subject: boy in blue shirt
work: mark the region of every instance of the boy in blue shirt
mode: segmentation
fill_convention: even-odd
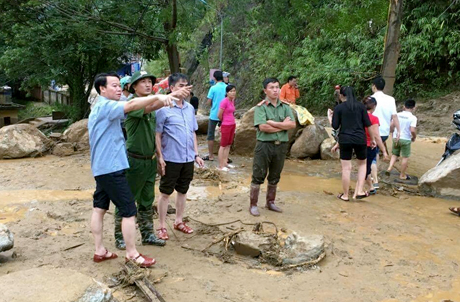
[[[209,90],[207,98],[207,102],[208,106],[211,105],[211,109],[209,119],[207,138],[209,155],[202,158],[205,160],[214,160],[214,153],[213,155],[214,147],[215,131],[216,127],[220,121],[218,117],[218,113],[221,101],[225,98],[227,85],[223,81],[223,76],[222,71],[215,71],[213,76],[217,83],[213,86]]]

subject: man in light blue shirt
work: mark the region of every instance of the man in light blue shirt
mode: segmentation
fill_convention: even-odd
[[[176,98],[171,95],[158,95],[136,98],[128,102],[119,102],[122,91],[119,78],[116,73],[104,73],[96,76],[94,86],[100,96],[92,109],[88,122],[92,173],[96,181],[96,190],[94,194],[91,222],[91,229],[95,242],[95,252],[92,261],[97,262],[118,258],[116,254],[108,251],[103,244],[103,217],[109,208],[110,200],[117,206],[122,217],[122,231],[126,246],[126,259],[132,259],[142,267],[149,267],[156,263],[155,259],[140,254],[135,247],[135,236],[136,230],[135,225],[136,205],[125,175],[125,169],[129,168],[126,152],[125,143],[120,123],[128,112],[146,108],[152,108],[156,109],[171,105]],[[190,89],[174,94],[178,96],[188,95]]]
[[[198,155],[197,141],[195,132],[198,127],[193,107],[187,102],[181,99],[174,102],[173,106],[169,108],[162,108],[156,112],[156,141],[158,164],[161,177],[159,189],[161,194],[158,203],[159,221],[158,238],[165,240],[169,239],[166,227],[166,217],[169,201],[169,197],[176,189],[176,216],[174,226],[175,229],[187,234],[193,233],[193,229],[188,226],[183,221],[187,192],[194,173],[194,161],[201,167],[204,167],[203,161]],[[170,76],[168,80],[172,93],[188,85],[188,78],[184,74],[176,73]]]
[[[213,155],[214,147],[215,131],[216,127],[220,121],[218,117],[220,102],[225,98],[226,94],[226,89],[227,85],[223,81],[223,76],[222,71],[215,71],[213,76],[217,83],[213,86],[209,90],[207,98],[207,102],[208,106],[211,105],[211,109],[209,119],[207,138],[209,155],[204,158],[206,160],[214,160],[214,153]]]

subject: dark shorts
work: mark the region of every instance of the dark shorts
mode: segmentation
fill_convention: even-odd
[[[221,128],[221,137],[220,146],[223,147],[231,146],[233,142],[235,134],[236,125],[234,124],[232,125],[222,125]]]
[[[186,194],[189,188],[190,182],[192,181],[194,173],[194,162],[181,163],[166,162],[165,175],[161,177],[159,189],[161,193],[171,195],[174,190],[182,194]]]
[[[378,152],[378,149],[376,148],[367,147],[367,153],[366,170],[366,178],[370,173],[371,175],[371,167],[374,160],[375,159]]]
[[[340,150],[340,159],[343,160],[351,160],[352,158],[353,150],[356,155],[357,159],[361,160],[365,160],[367,157],[367,148],[366,144],[339,144]]]
[[[107,210],[109,209],[110,201],[112,201],[118,209],[120,217],[131,217],[136,215],[137,211],[134,197],[130,189],[124,170],[98,176],[95,177],[96,183],[96,190],[93,196],[93,207]]]
[[[215,137],[215,131],[216,127],[220,121],[217,121],[209,119],[208,125],[207,140],[210,141],[214,141]]]
[[[381,136],[381,139],[383,143],[385,143],[389,136]],[[378,155],[380,151],[379,147],[377,145],[376,150],[376,155]],[[373,161],[372,164],[376,164],[377,162],[377,156],[376,156]]]

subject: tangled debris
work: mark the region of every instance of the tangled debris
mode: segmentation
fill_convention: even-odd
[[[223,223],[213,224],[208,224],[192,218],[188,216],[188,219],[199,223],[204,226],[203,230],[207,230],[214,235],[214,240],[208,244],[203,248],[194,248],[187,245],[182,245],[182,248],[214,256],[226,263],[236,263],[239,261],[246,262],[252,267],[260,267],[260,264],[269,265],[272,269],[279,270],[286,270],[301,267],[309,267],[317,264],[325,257],[324,238],[319,235],[301,236],[294,232],[288,233],[283,228],[280,232],[277,226],[273,222],[267,221],[256,223],[246,223],[240,220]],[[243,225],[237,229],[225,232],[218,227],[222,226],[229,225],[237,223]],[[247,230],[244,226],[252,226],[252,230]],[[269,230],[264,230],[264,226],[270,226]],[[255,259],[259,265],[253,266]]]

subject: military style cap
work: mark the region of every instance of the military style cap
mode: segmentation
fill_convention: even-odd
[[[154,85],[156,81],[156,77],[152,75],[145,71],[138,71],[134,73],[131,78],[131,85],[129,91],[131,93],[135,93],[133,86],[138,81],[145,78],[151,78],[152,82],[153,86]]]

